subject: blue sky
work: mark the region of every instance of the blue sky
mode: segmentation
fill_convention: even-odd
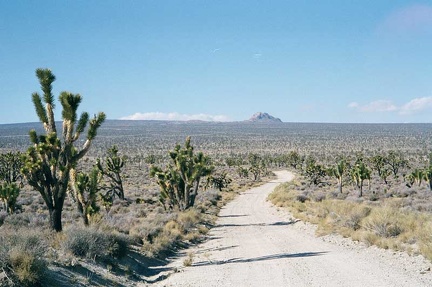
[[[51,68],[57,78],[53,88],[56,95],[65,90],[83,95],[81,110],[92,114],[103,110],[110,119],[164,119],[245,120],[258,111],[267,112],[288,122],[432,122],[432,1],[299,1],[295,0],[271,1],[0,1],[0,123],[38,121],[31,103],[31,93],[40,90],[34,71],[39,67]],[[57,104],[57,118],[60,119],[60,104]]]

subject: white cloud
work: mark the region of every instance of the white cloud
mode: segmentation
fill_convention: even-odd
[[[415,98],[403,105],[399,106],[395,105],[392,101],[386,100],[381,100],[373,101],[365,105],[361,105],[356,102],[351,102],[348,106],[349,108],[357,110],[361,112],[369,112],[373,113],[380,112],[397,112],[401,115],[408,115],[417,113],[428,109],[432,110],[432,97],[423,97],[421,98]]]
[[[365,112],[388,112],[395,111],[398,109],[391,101],[385,100],[379,100],[371,102],[370,103],[363,106],[358,106],[359,110]]]
[[[120,118],[123,120],[157,120],[180,121],[188,121],[192,120],[209,121],[225,122],[230,120],[229,116],[221,115],[197,114],[182,114],[175,112],[170,113],[152,112],[147,113],[136,113],[132,115],[127,116]]]
[[[260,53],[255,53],[253,56],[254,59],[260,59],[262,56],[262,54]]]
[[[400,109],[400,114],[412,114],[416,112],[419,112],[426,109],[432,109],[432,97],[423,97],[421,98],[416,98],[403,105]]]

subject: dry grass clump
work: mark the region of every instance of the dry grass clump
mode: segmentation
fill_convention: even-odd
[[[83,228],[73,227],[65,230],[65,237],[62,246],[64,250],[78,257],[86,258],[96,260],[109,261],[113,259],[119,259],[126,256],[129,246],[132,242],[128,237],[122,234],[114,232],[102,231],[91,228]]]
[[[149,257],[157,256],[172,249],[181,241],[185,241],[194,242],[209,230],[205,225],[208,220],[208,216],[194,208],[192,208],[185,211],[174,213],[169,217],[165,217],[165,219],[171,218],[161,225],[160,221],[147,226],[153,232],[147,234],[147,236],[143,238],[143,244],[142,249]]]
[[[194,257],[194,254],[191,252],[187,254],[187,258],[185,260],[184,258],[183,265],[183,266],[187,267],[192,266]]]
[[[295,217],[318,225],[317,234],[322,235],[333,233],[337,233],[365,243],[387,249],[401,250],[413,253],[420,253],[432,261],[432,215],[411,209],[403,208],[403,199],[397,198],[390,198],[379,201],[364,201],[328,199],[318,201],[310,200],[305,201],[299,200],[298,195],[305,193],[295,190],[295,185],[283,184],[268,197],[275,205],[287,207]],[[309,198],[315,198],[312,194]]]
[[[402,221],[404,217],[405,219],[407,215],[402,213],[396,209],[389,207],[385,207],[381,208],[375,208],[370,216],[364,221],[363,226],[365,229],[370,231],[377,235],[377,236],[387,238],[391,237],[395,237],[399,235],[403,232],[403,225]]]
[[[44,239],[44,236],[41,232],[25,230],[27,231],[22,230],[17,232],[4,232],[0,237],[0,274],[5,275],[0,277],[4,277],[0,282],[0,286],[41,286],[44,275],[47,269],[47,265],[44,256],[47,250],[47,245]]]
[[[296,201],[298,197],[301,193],[295,189],[300,186],[293,181],[285,183],[281,184],[275,188],[273,192],[269,195],[268,199],[274,204],[279,207],[289,206],[291,201],[292,202]]]
[[[420,237],[419,249],[420,249],[421,254],[425,256],[428,259],[432,261],[432,224],[430,221],[429,223],[424,225],[423,231]]]

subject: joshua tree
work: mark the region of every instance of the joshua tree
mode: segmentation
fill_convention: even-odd
[[[380,178],[385,182],[383,183],[388,184],[389,182],[388,183],[388,178],[391,174],[391,173],[390,169],[386,168],[385,168],[381,170],[381,173]]]
[[[222,191],[222,189],[228,187],[228,186],[232,181],[232,179],[227,176],[227,172],[223,172],[215,176],[213,176],[211,175],[207,177],[206,188],[210,187],[216,188],[220,191]]]
[[[69,178],[71,169],[75,168],[79,160],[83,158],[90,148],[92,142],[97,135],[97,131],[105,119],[105,113],[100,113],[89,121],[89,116],[87,112],[82,113],[79,119],[77,117],[77,110],[82,99],[80,95],[67,92],[61,92],[59,99],[63,109],[62,114],[63,121],[62,130],[62,140],[58,137],[54,115],[54,97],[52,93],[52,87],[55,77],[49,69],[37,69],[36,74],[39,80],[43,93],[42,97],[37,93],[33,93],[32,100],[37,114],[45,130],[45,135],[38,136],[35,130],[30,130],[30,139],[33,145],[28,150],[25,156],[24,165],[22,170],[30,186],[31,186],[40,193],[48,209],[50,217],[50,227],[56,231],[62,231],[62,209],[69,185]],[[79,149],[74,145],[80,137],[81,134],[85,129],[88,123],[87,137],[81,149]]]
[[[385,157],[383,155],[379,154],[378,155],[372,156],[370,159],[371,168],[376,170],[380,178],[382,175],[385,169],[386,161],[387,161]]]
[[[254,177],[254,181],[257,181],[260,177],[263,172],[265,173],[267,168],[265,163],[261,156],[257,155],[259,154],[250,153],[248,156],[248,160],[251,166],[250,166],[248,170],[252,173]]]
[[[171,209],[175,207],[179,208],[181,210],[185,210],[193,206],[198,192],[201,178],[210,175],[214,168],[210,163],[210,159],[202,153],[194,154],[193,149],[190,143],[190,137],[187,137],[183,149],[178,143],[174,150],[169,153],[172,163],[164,170],[158,167],[152,167],[150,172],[151,176],[155,176],[161,191],[160,200],[163,205]]]
[[[14,153],[11,152],[3,154],[0,154],[0,180],[8,184],[20,182],[22,181],[22,174],[20,170],[23,167],[22,154],[19,152]]]
[[[423,174],[422,172],[423,178],[426,182],[427,180],[428,185],[430,190],[432,191],[432,165],[424,169]]]
[[[91,216],[99,211],[99,207],[97,204],[97,197],[100,187],[101,175],[98,168],[94,167],[89,174],[83,173],[81,172],[77,174],[73,168],[70,173],[71,177],[72,188],[74,192],[74,197],[76,201],[78,210],[81,215],[83,219],[83,223],[87,226],[89,225],[89,220]]]
[[[105,166],[103,166],[100,159],[97,160],[97,167],[104,176],[108,177],[109,183],[110,185],[107,192],[105,196],[111,196],[113,199],[116,194],[121,200],[125,200],[124,193],[123,184],[121,174],[121,170],[125,163],[125,158],[118,155],[118,148],[114,145],[112,148],[108,149],[107,156],[105,159]]]
[[[339,190],[340,193],[342,193],[343,185],[343,177],[347,172],[349,166],[348,165],[345,159],[341,159],[334,167],[329,170],[329,174],[337,179]]]
[[[14,213],[16,204],[16,201],[19,195],[20,191],[20,189],[17,184],[13,182],[14,183],[8,183],[0,184],[0,199],[3,203],[5,210],[10,214]]]
[[[415,169],[412,173],[414,181],[415,184],[416,182],[418,186],[420,186],[422,182],[423,177],[424,179],[424,174],[422,170],[418,169]]]
[[[398,173],[400,169],[408,167],[408,161],[406,160],[401,152],[389,151],[389,152],[386,158],[385,159],[385,163],[389,165],[393,174],[394,178],[398,178]]]
[[[429,166],[423,169],[422,176],[423,174],[423,179],[427,181],[429,186],[429,188],[432,192],[432,154],[430,154],[429,157]]]
[[[239,176],[239,177],[244,178],[248,178],[249,174],[249,170],[246,168],[239,166],[238,165],[237,169],[236,169]]]
[[[321,183],[321,179],[325,177],[326,173],[326,170],[324,166],[316,163],[316,159],[310,156],[306,160],[305,164],[306,164],[304,172],[304,175],[309,179],[310,183],[314,183],[312,184],[317,185]]]
[[[370,180],[371,172],[363,162],[364,161],[358,161],[355,165],[351,171],[351,175],[354,182],[359,190],[359,197],[362,197],[363,193],[363,186],[364,180]]]
[[[20,192],[20,185],[22,185],[22,175],[20,171],[22,167],[23,163],[21,158],[22,154],[19,152],[14,153],[10,152],[4,154],[0,154],[0,198],[3,203],[4,207],[8,213],[12,214],[15,210],[15,206],[17,198]]]
[[[302,167],[304,160],[305,159],[301,156],[299,154],[297,151],[290,151],[287,156],[287,164],[294,168],[294,169],[298,169]]]

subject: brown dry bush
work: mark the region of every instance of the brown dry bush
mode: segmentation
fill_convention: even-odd
[[[0,236],[0,273],[4,272],[6,276],[0,284],[2,286],[39,286],[42,284],[47,267],[46,261],[44,257],[45,253],[47,252],[48,246],[44,239],[47,235],[37,231],[20,230],[18,231],[3,230],[3,232]]]

